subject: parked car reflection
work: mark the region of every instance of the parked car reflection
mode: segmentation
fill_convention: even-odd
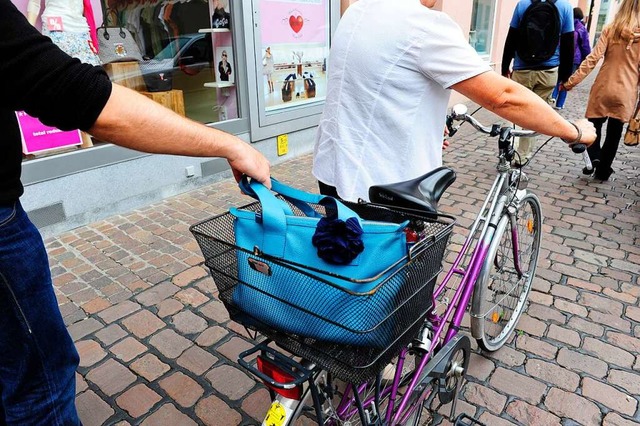
[[[140,69],[148,91],[164,91],[174,89],[182,90],[184,95],[186,115],[192,119],[206,123],[216,121],[217,117],[214,113],[213,108],[216,104],[214,91],[205,87],[205,83],[215,81],[215,68],[213,62],[213,54],[211,34],[202,34],[198,33],[184,35],[171,39],[164,49],[152,58],[140,63]]]

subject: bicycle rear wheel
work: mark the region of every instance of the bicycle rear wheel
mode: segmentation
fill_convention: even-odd
[[[351,389],[348,394],[352,399],[350,404],[339,413],[337,405],[340,398],[335,398],[331,400],[326,400],[323,408],[326,418],[323,425],[332,426],[354,426],[387,425],[385,419],[389,405],[389,393],[398,360],[395,358],[382,374],[381,393],[378,406],[374,405],[375,395],[375,380],[368,382],[367,386],[360,386],[352,385]],[[436,379],[426,378],[414,390],[409,400],[408,406],[411,407],[411,414],[401,421],[401,426],[424,426],[429,424],[430,416],[426,411],[432,399],[437,393]],[[405,393],[417,366],[419,359],[414,352],[410,351],[407,355],[398,385],[398,394],[394,403],[393,410],[397,409],[397,405]],[[359,411],[353,391],[360,388],[357,398],[363,405],[363,413]],[[366,420],[362,423],[362,414]],[[295,423],[300,426],[303,423]]]
[[[517,322],[525,307],[535,274],[540,248],[542,225],[541,207],[537,196],[529,193],[523,197],[517,205],[515,213],[505,213],[501,218],[493,238],[473,295],[471,322],[473,333],[480,347],[487,351],[495,351],[505,343],[515,328]]]

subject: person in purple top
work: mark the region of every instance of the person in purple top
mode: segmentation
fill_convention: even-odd
[[[573,65],[573,71],[575,71],[591,51],[589,36],[589,34],[583,22],[584,20],[584,15],[582,10],[578,7],[573,9],[574,17],[574,48],[575,46]],[[555,102],[555,109],[563,109],[566,101],[567,91],[559,88],[561,87],[560,81],[556,86],[552,95],[552,98]]]

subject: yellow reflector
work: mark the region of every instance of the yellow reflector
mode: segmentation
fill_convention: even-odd
[[[527,222],[527,229],[530,234],[532,234],[534,230],[534,223],[533,219],[529,219]]]
[[[492,322],[494,323],[498,323],[500,319],[500,314],[496,311],[495,310],[492,314]]]

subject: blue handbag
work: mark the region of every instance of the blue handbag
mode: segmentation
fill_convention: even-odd
[[[244,192],[259,199],[261,211],[254,211],[232,208],[229,213],[234,217],[235,244],[239,247],[237,259],[238,284],[233,291],[232,301],[236,308],[274,329],[319,340],[351,345],[383,347],[393,341],[398,333],[388,319],[405,299],[397,297],[404,283],[403,267],[407,261],[407,245],[404,231],[409,221],[400,224],[363,220],[352,210],[334,198],[305,192],[292,188],[272,179],[272,189],[279,197],[259,182],[243,180],[240,185]],[[325,255],[320,257],[321,247],[314,247],[313,242],[319,223],[328,218],[339,223],[357,223],[361,229],[362,250],[346,263],[337,264]]]

